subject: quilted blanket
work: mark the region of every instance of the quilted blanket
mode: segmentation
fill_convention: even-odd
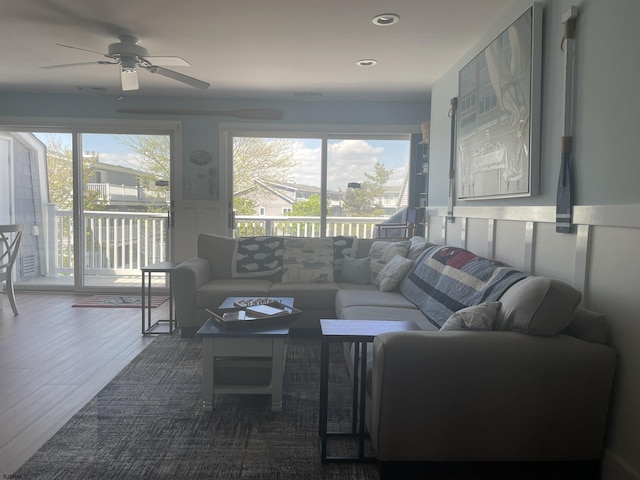
[[[416,261],[413,268],[403,281],[400,289],[403,295],[417,306],[432,324],[440,328],[452,314],[460,309],[486,302],[497,301],[510,286],[526,277],[526,274],[502,263],[481,257],[461,248],[445,246],[434,246],[426,249]]]

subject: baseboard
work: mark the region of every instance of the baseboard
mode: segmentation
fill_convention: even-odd
[[[640,480],[640,473],[634,469],[617,455],[606,450],[601,461],[602,467],[601,480]]]

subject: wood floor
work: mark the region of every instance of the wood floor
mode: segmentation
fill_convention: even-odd
[[[80,297],[69,294],[46,294],[25,293],[16,295],[20,315],[14,317],[7,298],[3,298],[3,308],[0,312],[0,478],[11,474],[27,460],[30,456],[154,339],[154,335],[141,336],[141,311],[136,308],[72,308],[73,303]],[[153,318],[168,318],[168,301],[153,311]]]

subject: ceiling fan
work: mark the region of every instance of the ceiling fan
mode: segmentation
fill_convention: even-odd
[[[45,66],[40,68],[47,69],[62,68],[93,64],[110,65],[120,65],[121,71],[121,86],[123,91],[139,90],[137,70],[138,66],[152,73],[176,80],[196,88],[207,89],[211,84],[200,80],[160,66],[160,65],[173,66],[191,66],[188,62],[178,56],[149,56],[147,49],[138,44],[138,39],[131,35],[123,34],[118,36],[120,42],[109,44],[108,53],[104,53],[73,46],[57,44],[59,46],[96,53],[110,59],[97,61]]]

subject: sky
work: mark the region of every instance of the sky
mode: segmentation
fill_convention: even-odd
[[[401,185],[409,160],[409,142],[398,140],[348,140],[329,140],[328,145],[328,188],[332,190],[345,190],[348,182],[361,182],[366,180],[364,172],[373,173],[376,162],[380,162],[388,169],[394,170],[387,185]],[[300,184],[320,186],[321,141],[317,139],[293,139],[294,157],[299,166],[290,172],[293,181]],[[138,168],[137,154],[117,140],[117,136],[109,134],[83,134],[83,150],[99,153],[101,162],[134,168]],[[35,133],[37,137],[46,144],[51,136],[71,148],[71,134],[45,133]]]
[[[393,170],[388,185],[400,185],[404,177],[405,171],[409,161],[409,141],[341,140],[334,140],[328,142],[328,188],[334,190],[340,189],[344,191],[348,182],[361,182],[366,180],[364,172],[373,173],[375,164],[379,161],[388,169]],[[319,186],[321,149],[320,140],[295,140],[294,158],[298,161],[298,167],[292,173],[293,178],[296,183]]]

